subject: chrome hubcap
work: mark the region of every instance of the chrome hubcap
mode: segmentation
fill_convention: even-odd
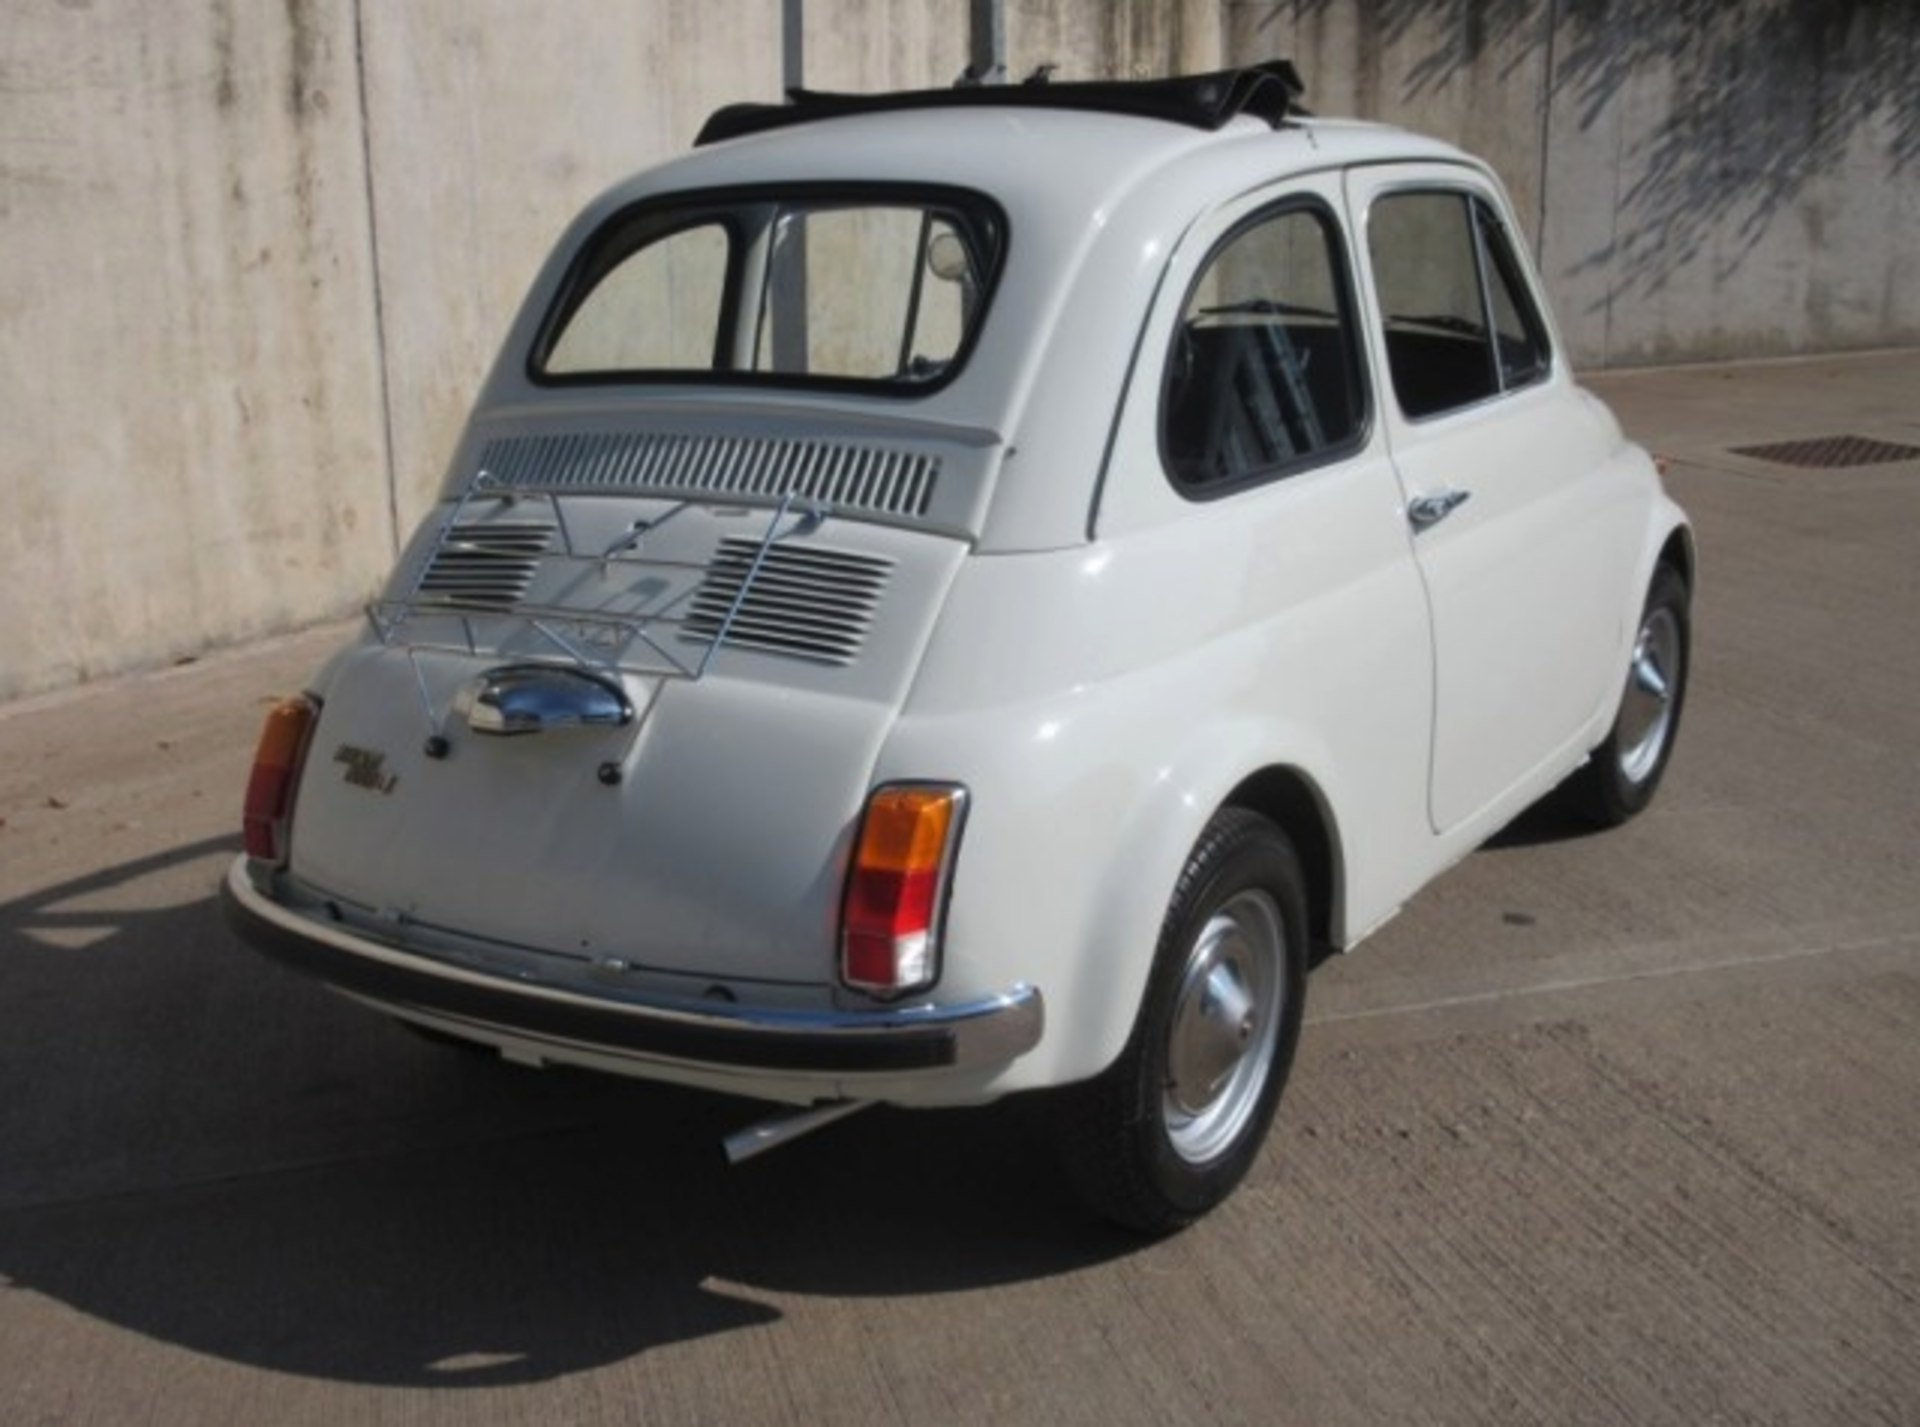
[[[1164,1114],[1173,1149],[1189,1163],[1204,1163],[1226,1150],[1251,1117],[1270,1072],[1281,1018],[1284,931],[1276,903],[1263,892],[1248,890],[1235,895],[1204,923],[1188,955],[1175,1002],[1169,1034]]]
[[[1631,783],[1643,782],[1658,766],[1671,730],[1682,655],[1680,627],[1672,611],[1663,607],[1649,612],[1639,632],[1630,665],[1619,721],[1618,753],[1620,772]]]

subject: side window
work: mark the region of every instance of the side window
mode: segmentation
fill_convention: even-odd
[[[1544,325],[1533,303],[1506,229],[1489,209],[1475,201],[1481,239],[1486,252],[1493,321],[1502,390],[1511,390],[1545,378],[1550,366]]]
[[[1170,356],[1162,409],[1162,447],[1173,482],[1188,494],[1200,495],[1250,479],[1282,474],[1349,446],[1361,433],[1365,410],[1347,276],[1333,219],[1319,206],[1298,205],[1262,215],[1233,233],[1211,257],[1186,299]]]
[[[1389,194],[1376,201],[1368,218],[1368,246],[1385,327],[1384,342],[1396,398],[1407,416],[1420,419],[1460,408],[1543,378],[1550,369],[1543,325],[1527,291],[1508,236],[1490,208],[1476,197],[1461,192],[1433,191]]]

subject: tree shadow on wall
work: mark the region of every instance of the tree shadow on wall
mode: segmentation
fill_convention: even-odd
[[[1920,161],[1920,6],[1901,0],[1678,0],[1656,5],[1620,0],[1278,0],[1254,26],[1255,38],[1275,49],[1287,25],[1342,16],[1390,56],[1408,55],[1399,83],[1402,100],[1424,99],[1491,54],[1502,54],[1501,79],[1541,60],[1549,64],[1556,115],[1570,114],[1584,133],[1618,111],[1636,77],[1668,80],[1660,117],[1642,134],[1630,134],[1620,156],[1619,222],[1611,239],[1579,260],[1573,272],[1612,271],[1614,295],[1651,295],[1706,246],[1715,245],[1718,278],[1728,277],[1817,178],[1838,168],[1863,130],[1885,150],[1887,183],[1904,180]]]

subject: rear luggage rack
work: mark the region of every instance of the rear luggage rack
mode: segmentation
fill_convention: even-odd
[[[636,522],[610,545],[583,547],[566,515],[567,494],[506,489],[483,470],[477,475],[415,571],[407,594],[373,601],[366,613],[383,644],[397,643],[404,630],[407,647],[476,656],[508,652],[528,662],[558,662],[592,670],[698,680],[733,629],[776,545],[817,530],[827,517],[823,508],[793,492],[771,506],[764,524],[752,537],[724,534],[714,506],[682,499],[654,518]],[[495,523],[511,537],[489,541],[489,524],[467,519],[471,504],[490,497],[513,503],[514,519]],[[549,567],[542,587],[558,587],[565,598],[542,603],[519,598],[533,581],[533,562]],[[727,601],[701,596],[717,563],[726,565]],[[463,575],[475,562],[490,558],[496,569],[489,581],[475,585]],[[527,507],[546,508],[547,521],[530,518]],[[524,564],[509,575],[498,568],[510,561]],[[730,507],[733,519],[749,513]]]
[[[765,626],[794,603],[777,578],[772,597],[756,594],[763,575],[793,564],[788,542],[816,532],[829,516],[825,507],[795,491],[775,501],[733,504],[662,499],[659,513],[622,527],[615,538],[587,538],[580,509],[595,504],[590,496],[510,485],[481,469],[404,581],[404,593],[378,599],[365,612],[379,643],[406,652],[429,726],[429,752],[444,757],[446,710],[434,696],[420,656],[435,653],[500,662],[454,697],[477,731],[500,733],[606,721],[572,714],[519,726],[488,703],[484,725],[460,699],[494,700],[501,688],[533,682],[529,697],[551,700],[557,686],[537,676],[540,669],[571,671],[618,695],[621,674],[648,680],[699,680],[723,644],[792,654],[831,664],[851,663],[892,562],[874,557],[824,551],[825,562],[847,567],[850,582],[843,629],[833,638],[793,638],[787,648]],[[498,502],[503,513],[488,519],[475,507]],[[814,601],[833,614],[831,599]],[[823,613],[802,609],[818,623]]]

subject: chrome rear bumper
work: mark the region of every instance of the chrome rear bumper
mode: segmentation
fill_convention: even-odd
[[[241,857],[222,883],[222,903],[231,928],[251,947],[359,998],[439,1022],[452,1020],[513,1037],[553,1041],[622,1059],[751,1074],[856,1077],[966,1070],[1008,1063],[1038,1045],[1044,1022],[1042,994],[1026,984],[963,1004],[810,1011],[759,1008],[724,1002],[593,996],[449,964],[388,941],[289,909],[257,889]]]

